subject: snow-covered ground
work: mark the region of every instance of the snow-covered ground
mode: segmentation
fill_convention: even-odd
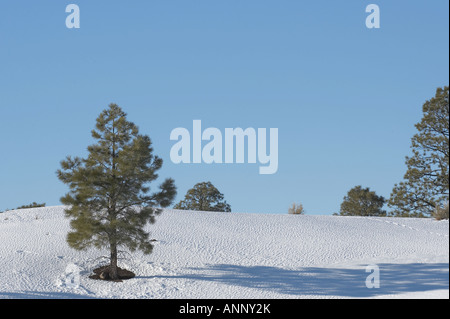
[[[231,213],[164,211],[150,227],[152,238],[156,239],[153,254],[146,256],[139,253],[123,256],[118,265],[136,272],[136,278],[117,283],[88,279],[93,269],[105,262],[100,256],[107,255],[107,251],[90,250],[86,252],[79,252],[68,247],[65,240],[70,221],[64,217],[64,206],[7,211],[0,215],[0,298],[208,298],[449,298],[449,222],[426,219],[377,218],[322,216],[305,216]],[[379,268],[379,288],[367,288],[365,280],[375,278],[377,273],[368,264]]]

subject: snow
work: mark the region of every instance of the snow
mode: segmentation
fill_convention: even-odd
[[[91,250],[80,252],[70,248],[65,241],[70,221],[64,217],[64,206],[9,211],[0,214],[0,298],[122,298],[201,299],[256,298],[261,299],[322,298],[449,298],[449,222],[429,219],[320,216],[303,216],[266,214],[197,212],[165,210],[149,228],[152,238],[156,239],[153,253],[149,256],[138,253],[124,254],[118,265],[137,273],[135,278],[118,283],[88,279],[93,269],[107,261],[100,256],[107,255],[107,251]],[[373,274],[367,265],[378,266],[380,288],[367,288],[366,279]]]

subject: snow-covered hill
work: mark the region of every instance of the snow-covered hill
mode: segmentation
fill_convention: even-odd
[[[90,250],[86,252],[78,252],[68,247],[65,240],[70,221],[64,217],[64,207],[59,206],[4,212],[0,217],[0,298],[385,298],[449,298],[449,222],[426,219],[377,218],[352,217],[273,215],[262,214],[166,211],[157,218],[156,224],[150,225],[151,237],[156,239],[153,254],[147,256],[137,253],[132,255],[124,254],[118,265],[131,270],[138,276],[120,283],[108,282],[88,279],[93,269],[104,262],[100,256],[107,255],[106,251]],[[365,279],[376,274],[373,266],[378,267],[380,288],[367,288]]]

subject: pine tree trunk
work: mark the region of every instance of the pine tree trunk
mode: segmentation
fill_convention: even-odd
[[[119,279],[118,275],[117,262],[118,257],[117,254],[117,246],[115,243],[111,243],[110,251],[111,250],[110,260],[109,275],[111,280],[117,280]]]
[[[110,259],[109,276],[111,280],[117,280],[119,279],[118,274],[118,268],[117,263],[118,259],[117,242],[117,237],[116,232],[118,231],[114,228],[111,233],[109,238],[110,242]]]
[[[110,240],[111,258],[110,256],[110,276],[112,280],[118,280],[117,260],[118,256],[117,255],[117,251],[116,230],[114,225],[112,236]],[[115,162],[116,155],[115,150],[116,152],[115,139],[115,122],[113,118],[112,128],[113,130],[113,136],[112,155],[111,159],[112,163],[112,177],[115,182],[116,165]],[[115,221],[116,216],[115,215],[116,209],[116,205],[115,200],[111,200],[110,204],[111,204],[111,211],[114,216],[113,220]]]

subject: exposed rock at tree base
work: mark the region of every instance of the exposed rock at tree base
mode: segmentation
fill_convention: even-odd
[[[93,270],[94,274],[94,275],[89,276],[89,278],[99,280],[103,280],[120,282],[124,280],[130,279],[135,277],[134,273],[128,270],[117,267],[118,277],[120,277],[116,280],[111,279],[110,274],[110,267],[111,266],[107,265],[106,266],[102,266]]]

